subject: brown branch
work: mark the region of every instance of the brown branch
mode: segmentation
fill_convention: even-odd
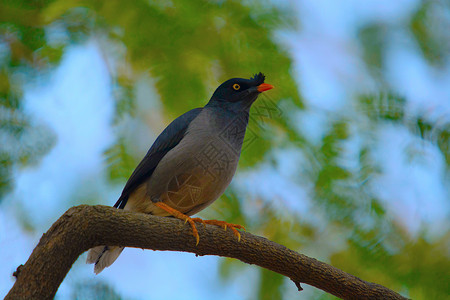
[[[197,225],[201,239],[197,247],[189,227],[179,220],[128,212],[104,206],[93,206],[81,205],[70,209],[57,220],[48,231],[44,234],[25,265],[15,272],[16,282],[5,299],[52,299],[61,283],[75,261],[82,253],[92,247],[100,245],[117,245],[149,249],[191,252],[200,255],[215,255],[239,259],[243,262],[260,266],[289,277],[301,291],[300,282],[314,286],[338,297],[346,299],[407,299],[387,288],[377,284],[364,281],[352,275],[317,260],[298,253],[267,239],[244,232],[239,243],[233,234],[216,226],[206,225]]]

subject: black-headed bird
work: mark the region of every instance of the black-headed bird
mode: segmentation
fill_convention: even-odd
[[[177,118],[165,128],[155,141],[143,159],[136,168],[127,182],[120,197],[114,206],[119,209],[161,216],[172,216],[189,222],[192,228],[197,245],[200,239],[194,222],[213,224],[231,229],[239,239],[240,235],[236,229],[243,229],[241,225],[214,220],[206,220],[188,217],[207,207],[222,194],[230,183],[237,167],[249,118],[250,109],[260,93],[272,89],[272,85],[264,83],[265,76],[260,73],[249,79],[235,78],[225,81],[216,89],[208,103],[202,108],[195,108]],[[113,263],[125,248],[118,246],[99,246],[89,250],[86,263],[95,263],[94,272],[97,274]]]

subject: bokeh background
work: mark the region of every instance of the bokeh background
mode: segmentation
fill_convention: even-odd
[[[236,177],[222,197],[198,216],[243,224],[249,231],[326,262],[369,281],[380,283],[413,299],[446,299],[450,293],[450,235],[449,231],[450,193],[450,5],[448,1],[403,0],[237,1],[175,0],[159,1],[0,0],[0,297],[6,294],[14,282],[12,272],[25,262],[41,236],[68,207],[81,204],[114,204],[126,180],[161,130],[174,118],[192,108],[204,105],[220,82],[233,77],[248,77],[261,70],[276,88],[264,94],[252,108],[251,120]],[[114,265],[95,277],[91,265],[84,265],[86,253],[76,262],[57,292],[57,299],[334,299],[309,285],[299,294],[291,281],[279,275],[235,260],[181,253],[145,251],[127,248]]]

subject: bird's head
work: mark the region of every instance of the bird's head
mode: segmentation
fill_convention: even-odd
[[[251,104],[255,101],[260,93],[272,89],[273,86],[264,82],[265,76],[260,72],[250,79],[234,78],[227,80],[218,87],[213,94],[209,103],[212,104],[230,107],[250,108]]]

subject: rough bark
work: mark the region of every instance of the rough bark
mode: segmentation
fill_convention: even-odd
[[[180,220],[128,212],[104,206],[93,206],[81,205],[70,209],[60,217],[42,237],[26,263],[15,271],[16,281],[5,299],[52,299],[61,283],[75,261],[85,250],[100,245],[116,245],[149,249],[190,252],[200,255],[215,255],[233,258],[271,270],[290,278],[301,291],[300,282],[314,286],[338,297],[346,299],[407,299],[391,290],[378,284],[367,282],[322,262],[298,253],[265,238],[242,232],[240,243],[231,232],[212,225],[197,225],[200,236],[200,242],[197,247],[189,226]]]

